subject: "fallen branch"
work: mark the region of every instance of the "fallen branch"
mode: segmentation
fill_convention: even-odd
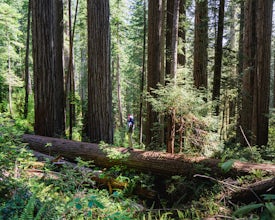
[[[259,181],[241,188],[239,191],[233,192],[230,195],[230,201],[234,203],[242,202],[243,203],[248,203],[254,201],[255,201],[255,195],[257,195],[257,199],[259,202],[263,202],[261,198],[260,199],[261,195],[266,194],[275,194],[275,177],[271,178]]]
[[[209,179],[213,181],[217,182],[226,187],[230,190],[227,196],[231,203],[240,203],[238,202],[247,203],[251,203],[252,201],[263,202],[260,196],[263,194],[271,193],[275,193],[275,177],[256,182],[255,183],[244,186],[240,186],[229,183],[225,181],[221,181],[216,179],[215,178],[203,175],[196,174],[194,177],[199,177]],[[234,188],[233,190],[231,189]]]

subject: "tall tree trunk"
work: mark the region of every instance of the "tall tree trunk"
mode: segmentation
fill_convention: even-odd
[[[240,114],[240,125],[244,132],[246,137],[250,144],[252,140],[252,132],[251,134],[252,123],[253,101],[253,90],[255,71],[255,61],[254,57],[256,53],[256,0],[250,0],[252,1],[246,0],[244,8],[244,36],[243,41],[244,39],[243,46],[243,67],[242,90],[242,106]],[[247,145],[245,138],[241,136],[241,141],[242,145]]]
[[[266,145],[268,141],[268,124],[269,104],[270,73],[271,45],[272,9],[273,0],[262,1],[248,0],[245,3],[245,23],[244,30],[245,28],[244,47],[244,73],[243,80],[242,103],[242,109],[240,117],[241,126],[246,134],[249,144]],[[247,145],[246,140],[241,140],[242,144]]]
[[[68,69],[69,87],[68,95],[69,105],[69,139],[72,140],[73,127],[74,117],[73,118],[74,114],[74,91],[75,93],[74,84],[74,76],[73,57],[73,44],[72,25],[71,0],[68,0],[68,8],[69,32],[69,62]]]
[[[171,77],[171,69],[172,51],[172,47],[171,49],[172,43],[172,34],[173,26],[174,0],[167,0],[167,4],[166,23],[166,67],[166,74],[165,78],[167,77]]]
[[[154,1],[150,0],[148,6],[148,61],[147,67],[148,65],[147,84],[147,91],[151,94],[151,89],[155,89],[160,81],[161,69],[161,33],[162,23],[161,19],[162,5],[162,0],[156,0]],[[154,139],[159,135],[155,133],[157,132],[153,132],[154,124],[159,122],[158,118],[158,114],[152,109],[152,105],[149,103],[147,103],[147,120],[145,135],[146,133],[146,143],[147,149],[152,146],[148,146],[157,140]]]
[[[195,29],[194,50],[194,62],[193,67],[194,85],[198,88],[207,88],[208,86],[207,71],[208,55],[207,51],[208,43],[208,0],[196,0],[195,19]]]
[[[274,71],[273,69],[274,73],[273,78],[274,76],[273,81],[273,108],[275,108],[275,64],[274,67]],[[274,60],[274,64],[275,62],[275,51],[274,54],[274,59],[273,57]]]
[[[112,106],[112,89],[110,65],[110,28],[109,19],[110,13],[109,4],[109,0],[88,0],[88,76],[88,132],[87,136],[92,142],[98,143],[102,141],[109,143],[113,143],[113,129]]]
[[[161,68],[160,83],[161,85],[165,85],[166,71],[166,48],[165,50],[166,44],[166,16],[167,18],[166,12],[167,4],[167,0],[162,0],[162,7],[161,18],[162,22],[161,37]],[[166,129],[165,116],[161,114],[159,117],[160,130],[159,139],[159,145],[164,146],[165,144],[166,139],[165,135]]]
[[[219,108],[221,80],[221,72],[222,62],[223,50],[222,46],[223,40],[224,18],[224,14],[225,0],[220,0],[219,11],[218,26],[218,30],[216,42],[215,47],[215,53],[214,72],[214,80],[213,85],[212,100],[217,102],[215,106],[215,115],[219,115]]]
[[[122,107],[121,90],[121,84],[120,67],[120,58],[119,54],[117,54],[116,67],[117,73],[116,73],[117,89],[118,106],[119,118],[119,123],[120,127],[123,127],[123,114]]]
[[[121,90],[121,84],[120,67],[120,52],[118,48],[116,58],[116,72],[117,90],[118,106],[119,122],[119,126],[122,127],[123,127],[123,112],[122,107]],[[121,45],[120,38],[120,29],[119,22],[117,22],[116,25],[117,31],[116,35],[117,39],[117,47],[120,48],[120,43]],[[119,3],[121,2],[119,1],[117,1],[117,8],[121,7],[120,6]]]
[[[62,57],[63,45],[63,5],[62,0],[50,0],[46,1],[32,1],[32,21],[33,51],[34,73],[34,84],[35,106],[35,124],[34,129],[36,134],[48,136],[55,136],[64,135],[65,131],[64,116],[64,105],[63,72],[63,61]]]
[[[186,0],[180,0],[179,17],[179,28],[178,35],[181,41],[181,44],[178,45],[181,46],[180,51],[182,52],[178,53],[178,62],[181,66],[185,66],[186,62],[186,51],[185,47],[186,39],[186,32],[185,28],[186,24]]]
[[[242,123],[241,113],[242,109],[241,105],[242,103],[242,82],[244,71],[244,25],[244,10],[245,4],[244,6],[244,1],[239,2],[241,10],[239,22],[240,24],[239,36],[238,55],[238,63],[237,70],[238,74],[237,89],[237,95],[238,93],[237,102],[237,111],[239,112],[237,120],[236,133],[236,139],[242,143],[244,146],[244,140],[240,127]]]
[[[179,10],[180,0],[174,0],[173,17],[173,26],[171,36],[172,34],[171,40],[172,38],[171,45],[171,65],[170,70],[171,70],[170,74],[170,78],[171,78],[173,84],[176,85],[177,71],[177,58],[178,38],[179,17]],[[168,125],[167,152],[173,154],[174,152],[175,135],[176,131],[176,109],[173,108],[171,113],[170,113]]]
[[[236,32],[237,22],[236,24],[237,18],[237,9],[236,4],[235,2],[231,2],[229,7],[230,19],[232,21],[230,25],[230,33],[229,46],[231,51],[237,51],[237,45],[236,36]],[[237,101],[238,97],[236,97],[234,98],[229,100],[229,124],[236,124],[236,113]],[[238,67],[236,64],[236,68],[232,71],[233,79],[234,77],[236,84],[234,85],[235,89],[237,84],[237,89],[239,85],[238,83],[238,79],[239,77],[237,75]]]
[[[141,79],[140,84],[140,99],[139,118],[139,126],[140,130],[139,139],[139,144],[141,145],[143,142],[143,105],[144,99],[143,95],[144,91],[145,72],[146,58],[146,33],[147,29],[146,20],[147,19],[146,14],[146,0],[144,0],[143,3],[143,11],[144,15],[143,20],[143,44],[142,63]]]
[[[9,112],[11,116],[12,117],[13,117],[13,113],[12,100],[12,87],[11,80],[12,82],[11,77],[11,62],[10,47],[10,42],[9,37],[7,37],[8,41],[8,78],[9,76],[8,80],[8,84],[9,92],[8,91],[9,97]]]
[[[268,141],[269,113],[270,87],[270,73],[271,51],[271,44],[272,22],[272,16],[273,0],[266,0],[264,1],[257,1],[256,14],[256,35],[257,45],[255,57],[256,65],[256,71],[254,83],[253,96],[253,100],[252,131],[255,136],[256,134],[256,140],[255,144],[259,146],[267,145]]]
[[[28,105],[29,101],[30,83],[29,65],[29,48],[30,38],[30,34],[31,26],[30,28],[31,12],[31,8],[32,0],[29,0],[28,8],[28,12],[27,29],[27,33],[26,46],[25,63],[25,95],[24,112],[24,118],[26,119],[28,115]]]

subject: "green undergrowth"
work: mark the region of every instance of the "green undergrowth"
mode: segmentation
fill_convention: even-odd
[[[128,186],[125,190],[112,189],[98,185],[91,179],[91,174],[81,167],[88,167],[96,170],[92,162],[82,161],[79,157],[77,167],[66,166],[60,167],[53,166],[48,160],[43,167],[35,167],[37,161],[25,143],[21,143],[21,135],[27,131],[31,131],[31,126],[25,121],[17,121],[12,119],[7,115],[1,114],[0,121],[0,220],[13,219],[123,219],[200,219],[218,215],[244,219],[248,216],[260,217],[261,215],[272,216],[271,212],[274,208],[274,198],[270,195],[266,195],[264,201],[253,204],[238,204],[229,207],[224,197],[224,186],[217,181],[212,181],[208,179],[203,180],[196,178],[190,179],[180,176],[164,179],[147,174],[141,174],[120,166],[115,166],[108,170],[103,170],[100,176],[101,178],[110,177],[122,182],[126,182]],[[237,178],[239,183],[252,182],[256,179],[260,179],[265,177],[263,173],[254,171],[251,175]],[[143,195],[137,193],[137,189],[143,190]],[[111,153],[113,158],[117,155]],[[35,172],[42,175],[34,175]],[[229,165],[225,166],[230,169]]]

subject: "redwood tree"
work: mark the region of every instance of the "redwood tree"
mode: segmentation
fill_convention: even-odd
[[[194,85],[198,88],[208,88],[207,71],[208,55],[207,51],[208,43],[208,1],[206,0],[196,0],[195,17],[195,27],[194,48],[194,60],[193,67]]]
[[[224,18],[224,14],[225,0],[220,0],[219,11],[218,29],[216,42],[215,47],[215,54],[214,73],[214,78],[213,85],[212,100],[215,101],[219,101],[220,99],[221,76],[222,66],[222,62],[223,50],[222,46],[223,40]],[[218,115],[219,115],[219,105],[217,102],[215,109],[215,114]]]
[[[155,89],[160,81],[161,69],[161,36],[162,22],[161,18],[162,6],[162,0],[149,0],[148,5],[148,59],[147,64],[148,68],[147,81],[147,90],[150,94],[152,88]],[[152,105],[149,103],[147,103],[147,112],[145,133],[146,135],[146,146],[153,142],[154,134],[153,130],[154,124],[158,122],[158,114],[152,109]]]
[[[252,131],[256,136],[256,144],[260,146],[262,145],[266,145],[268,141],[269,111],[270,89],[270,73],[271,51],[271,44],[272,22],[272,18],[273,0],[266,0],[264,1],[257,1],[256,25],[257,45],[255,57],[256,61],[256,72],[254,84],[253,104],[252,127]]]
[[[63,5],[62,0],[49,0],[45,1],[41,0],[32,1],[32,32],[33,44],[34,86],[35,108],[35,124],[34,129],[36,134],[47,136],[56,136],[63,135],[65,130],[64,119],[64,100],[63,77],[63,63],[62,59],[63,43]]]
[[[271,47],[272,12],[272,7],[273,1],[271,0],[262,1],[250,0],[246,0],[245,5],[244,41],[244,53],[243,68],[244,70],[242,90],[242,109],[240,115],[240,124],[246,136],[246,140],[242,140],[243,145],[251,144],[262,145],[266,145],[268,141],[268,123],[269,105],[270,71]]]
[[[27,33],[26,46],[25,63],[25,95],[24,112],[24,118],[26,119],[28,115],[28,111],[29,95],[31,88],[29,68],[29,58],[30,40],[30,36],[31,26],[30,28],[31,22],[31,8],[32,0],[29,0],[28,5],[28,10],[27,27]]]
[[[110,58],[110,30],[109,17],[110,15],[109,0],[88,0],[88,76],[88,126],[87,137],[93,142],[98,143],[102,141],[109,143],[113,143],[113,129],[112,106],[112,86],[111,81]]]
[[[185,50],[186,36],[185,24],[186,18],[186,0],[180,0],[179,17],[179,21],[178,36],[181,41],[181,45],[179,42],[180,49],[179,47],[180,51],[178,54],[178,63],[183,66],[185,66],[186,62],[186,48]]]
[[[177,61],[178,56],[177,52],[178,44],[178,38],[179,18],[179,14],[180,0],[173,0],[173,7],[172,20],[171,39],[171,47],[170,45],[171,51],[170,69],[169,76],[172,82],[175,86],[176,84],[177,70]],[[174,153],[175,134],[176,132],[176,110],[172,109],[168,119],[168,126],[167,128],[168,132],[167,139],[167,152],[170,153]]]

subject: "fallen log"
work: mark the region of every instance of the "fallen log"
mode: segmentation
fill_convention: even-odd
[[[48,137],[27,134],[23,136],[23,142],[29,143],[29,147],[34,150],[51,155],[58,154],[71,161],[77,157],[81,157],[84,160],[94,161],[95,165],[108,168],[117,165],[123,165],[136,170],[162,176],[166,176],[181,175],[192,178],[193,175],[197,173],[208,174],[214,177],[219,177],[234,176],[246,174],[253,170],[261,170],[271,174],[275,174],[275,165],[269,164],[260,164],[246,163],[238,161],[234,162],[232,168],[225,174],[220,167],[220,160],[203,157],[190,157],[180,154],[171,154],[162,152],[144,151],[137,149],[131,149],[118,147],[102,146],[95,144]]]
[[[261,195],[266,194],[274,194],[275,192],[275,177],[259,181],[249,185],[241,187],[235,192],[230,193],[230,201],[233,203],[250,203],[254,201],[257,202],[262,202],[262,200]]]

